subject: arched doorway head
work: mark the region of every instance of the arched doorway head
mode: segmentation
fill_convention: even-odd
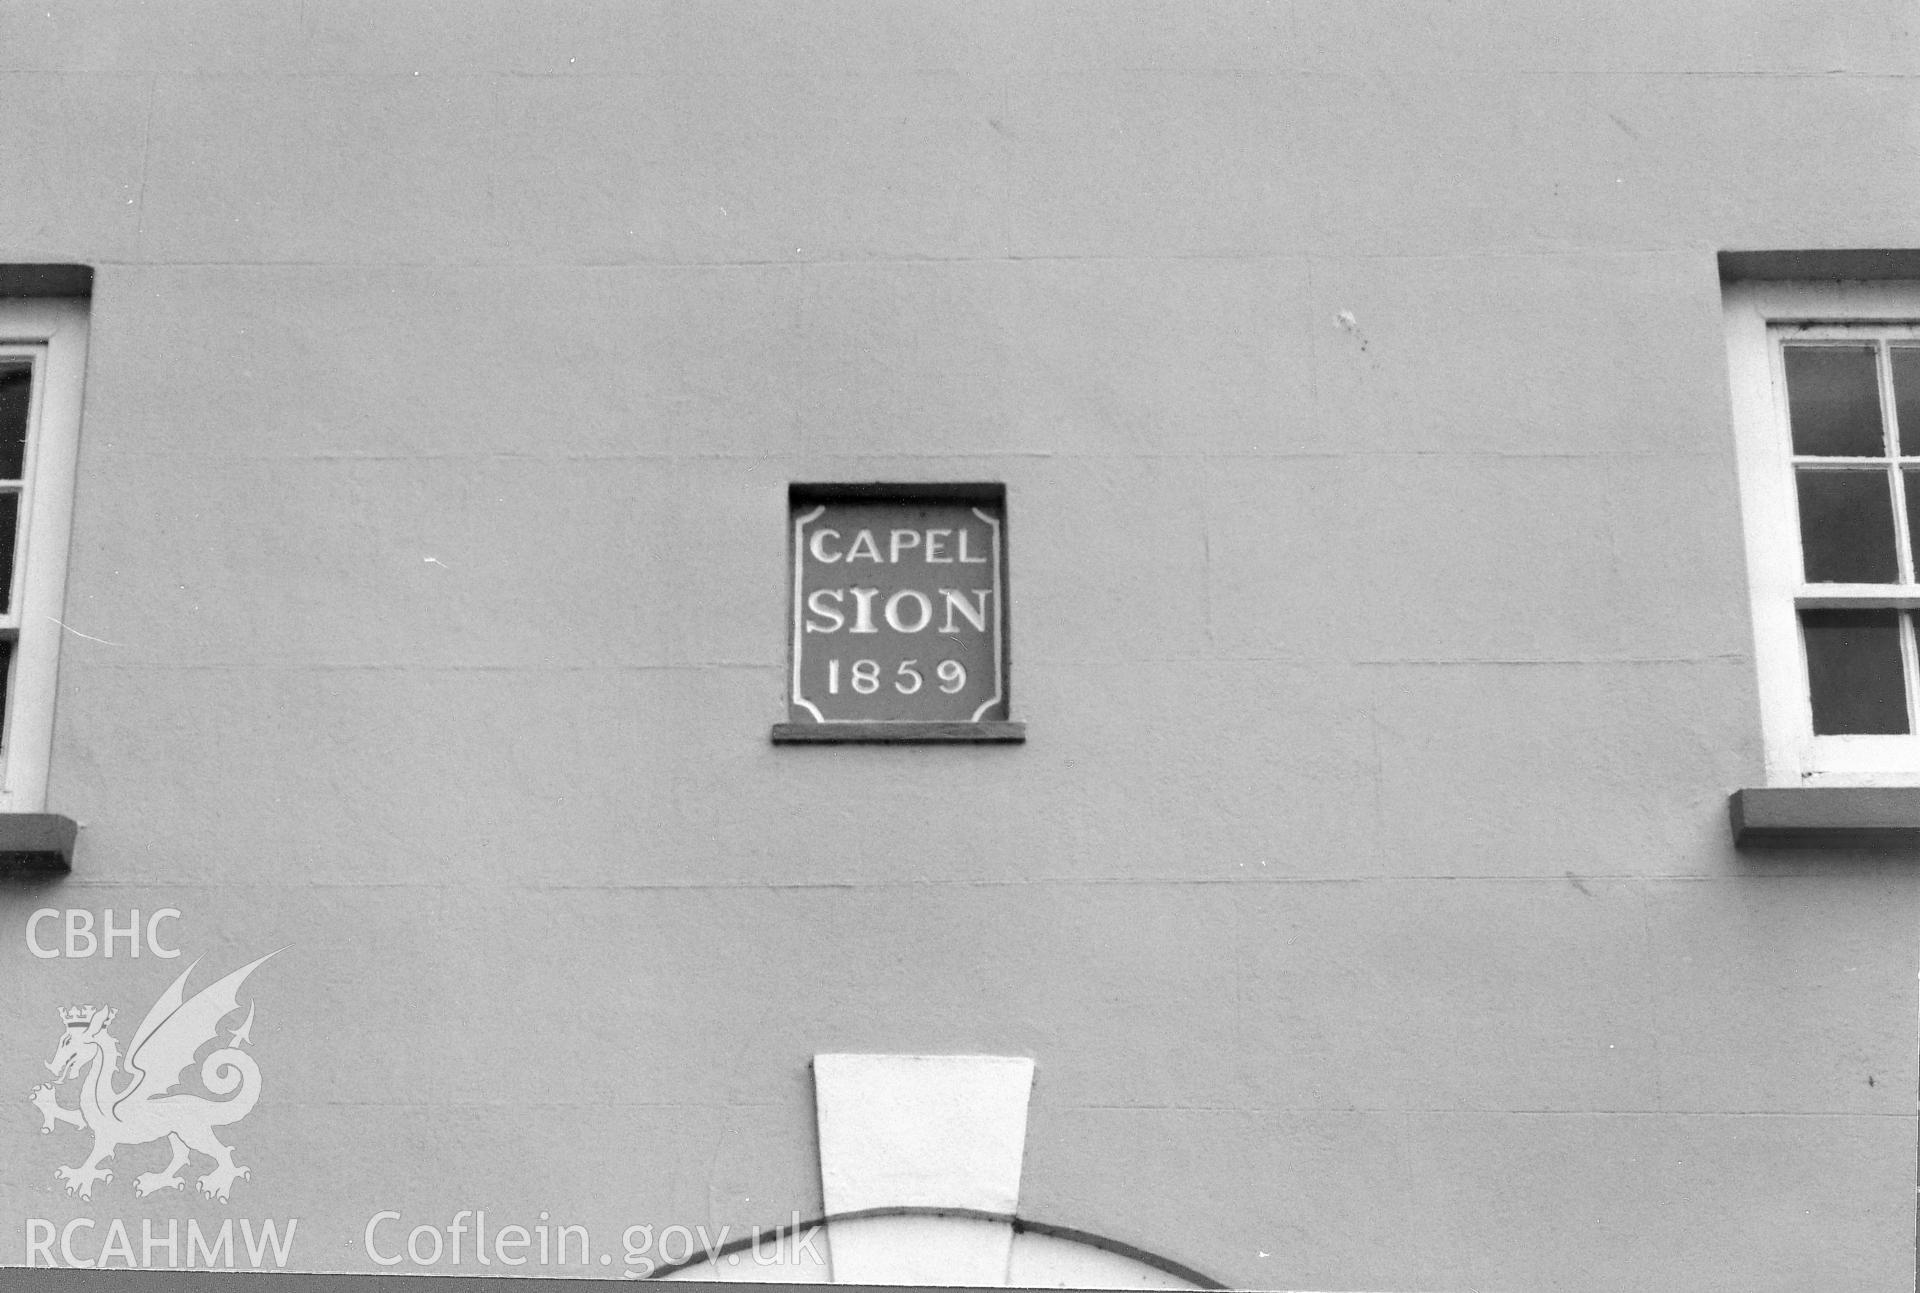
[[[753,1233],[654,1272],[655,1280],[834,1284],[832,1249],[835,1238],[867,1248],[882,1246],[898,1251],[901,1263],[922,1278],[894,1281],[935,1286],[1100,1289],[1222,1290],[1225,1285],[1177,1261],[1091,1232],[1010,1215],[956,1208],[896,1207],[868,1209]],[[1011,1231],[1004,1277],[985,1285],[966,1259],[987,1235]]]

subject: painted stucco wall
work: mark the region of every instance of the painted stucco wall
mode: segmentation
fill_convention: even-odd
[[[1919,882],[1910,854],[1732,850],[1723,804],[1762,770],[1714,253],[1722,248],[1911,247],[1920,242],[1914,11],[1902,3],[1042,3],[70,3],[0,8],[0,262],[80,261],[98,272],[49,808],[85,824],[71,879],[0,887],[0,1264],[24,1262],[26,1219],[126,1221],[298,1218],[295,1268],[359,1272],[371,1214],[442,1226],[458,1208],[587,1225],[617,1272],[623,1227],[776,1225],[821,1207],[808,1060],[816,1052],[986,1052],[1036,1060],[1020,1211],[1159,1252],[1237,1285],[1296,1288],[1903,1289],[1913,1284]],[[1004,480],[1008,492],[1015,748],[782,748],[789,481]],[[44,1136],[28,1102],[71,1002],[113,1003],[126,1030],[192,958],[207,978],[285,945],[249,982],[265,1095],[229,1138],[253,1173],[227,1203],[131,1191],[165,1151],[128,1148],[90,1202],[55,1187],[83,1134]],[[182,913],[165,931],[181,960],[34,957],[23,928],[44,908]]]

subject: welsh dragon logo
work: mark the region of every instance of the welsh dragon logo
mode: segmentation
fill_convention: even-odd
[[[96,1183],[114,1179],[102,1165],[121,1146],[168,1139],[173,1157],[163,1171],[138,1173],[134,1183],[138,1196],[184,1187],[180,1173],[194,1151],[214,1161],[214,1168],[196,1181],[199,1192],[225,1203],[236,1178],[251,1176],[214,1134],[214,1129],[240,1121],[254,1108],[262,1085],[257,1063],[240,1048],[249,1043],[254,1014],[250,1003],[245,1021],[200,1063],[200,1080],[220,1100],[175,1090],[199,1050],[218,1039],[221,1022],[238,1009],[237,993],[248,976],[275,952],[267,954],[183,1000],[185,983],[198,961],[188,967],[153,1004],[136,1031],[124,1059],[124,1083],[119,1043],[106,1029],[118,1012],[103,1006],[72,1006],[58,1012],[65,1031],[47,1066],[55,1082],[36,1087],[29,1098],[42,1114],[44,1135],[62,1123],[94,1132],[93,1150],[82,1165],[55,1169],[70,1194],[88,1200]],[[77,1110],[59,1105],[55,1087],[77,1077],[81,1081]]]

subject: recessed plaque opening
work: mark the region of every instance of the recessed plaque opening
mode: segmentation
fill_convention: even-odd
[[[1010,731],[1007,525],[1004,487],[997,484],[869,485],[794,485],[790,491],[791,635],[788,721],[775,729],[776,740],[1019,740]]]

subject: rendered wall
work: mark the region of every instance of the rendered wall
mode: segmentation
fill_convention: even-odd
[[[818,1051],[995,1052],[1037,1061],[1020,1211],[1159,1252],[1237,1285],[1287,1288],[1898,1289],[1914,1281],[1916,886],[1909,854],[1732,851],[1723,801],[1762,769],[1714,252],[1723,249],[1920,243],[1913,16],[1904,4],[954,3],[84,4],[0,9],[0,261],[84,261],[98,271],[50,807],[85,823],[71,879],[0,888],[0,1265],[27,1260],[26,1220],[97,1219],[81,1250],[96,1257],[110,1222],[298,1218],[292,1269],[362,1271],[370,1215],[444,1226],[457,1209],[588,1225],[602,1253],[628,1224],[749,1227],[819,1212],[808,1058]],[[1011,556],[1014,748],[773,748],[786,664],[786,487],[792,480],[1004,480]],[[84,1134],[43,1135],[27,1101],[72,1002],[111,1003],[132,1023],[195,956],[209,978],[285,945],[249,982],[265,1095],[229,1138],[253,1172],[225,1203],[131,1190],[165,1149],[130,1146],[90,1202],[58,1191]],[[22,931],[40,908],[177,910],[174,960],[35,957]]]

